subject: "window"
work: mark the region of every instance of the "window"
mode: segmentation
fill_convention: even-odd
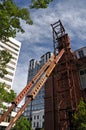
[[[37,122],[37,129],[39,126],[39,122]]]
[[[37,119],[39,119],[39,115],[38,114]]]
[[[42,95],[42,98],[44,98],[44,95]]]
[[[11,70],[15,70],[16,69],[8,65],[6,65],[6,69],[7,68]]]
[[[13,73],[9,72],[8,71],[8,75],[13,76]]]
[[[81,51],[78,51],[79,58],[80,58],[84,57],[84,53],[83,50],[79,50]]]
[[[34,119],[36,119],[36,116],[34,116]]]
[[[34,128],[35,126],[35,121],[33,124]]]
[[[86,69],[82,70],[80,70],[80,75],[85,75],[86,73]]]
[[[82,69],[80,72],[80,75],[84,75],[84,71]]]
[[[12,79],[6,77],[2,78],[7,81],[12,82]]]
[[[16,65],[16,63],[12,61],[9,62],[13,65]]]
[[[43,121],[42,126],[44,129],[44,123]]]
[[[85,75],[86,73],[86,68],[85,70]]]
[[[44,120],[44,116],[43,114],[43,118]]]

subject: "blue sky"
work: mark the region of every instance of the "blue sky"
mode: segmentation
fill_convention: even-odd
[[[46,9],[44,9],[34,10],[36,9],[30,10],[30,14],[32,19],[34,23],[33,25],[27,25],[23,20],[21,23],[24,29],[25,29],[25,33],[24,34],[18,33],[16,39],[20,41],[22,43],[17,68],[15,76],[14,84],[13,85],[13,89],[18,93],[23,89],[27,82],[27,78],[29,61],[33,58],[37,60],[45,53],[48,51],[54,52],[53,51],[53,46],[52,29],[50,25],[56,22],[60,19],[65,28],[65,29],[69,36],[71,41],[72,50],[75,50],[84,46],[86,46],[86,0],[53,0],[53,2],[48,5],[50,6]],[[15,0],[16,4],[21,7],[24,7],[29,8],[29,0]]]

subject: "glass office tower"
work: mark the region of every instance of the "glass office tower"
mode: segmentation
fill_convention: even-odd
[[[44,100],[45,88],[44,85],[36,97],[28,106],[25,110],[24,115],[28,117],[32,120],[32,126],[34,130],[36,129],[34,128],[42,128],[44,125]],[[48,52],[42,56],[41,57],[39,61],[34,60],[36,59],[31,59],[29,63],[29,67],[28,74],[27,85],[29,82],[34,76],[43,65],[48,61],[51,56],[51,54],[52,53]]]

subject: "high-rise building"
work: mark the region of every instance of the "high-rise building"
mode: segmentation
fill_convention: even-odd
[[[9,38],[9,41],[4,42],[6,41],[0,41],[0,50],[6,50],[12,55],[12,59],[10,61],[6,66],[6,71],[7,69],[8,74],[3,77],[5,78],[0,78],[0,83],[5,83],[6,84],[6,88],[8,89],[12,89],[12,86],[14,78],[16,68],[18,59],[21,46],[21,43],[18,41],[12,38]],[[0,130],[4,130],[6,126],[8,126],[10,119],[10,117],[6,117],[5,121],[1,123],[0,124]],[[3,113],[3,109],[1,107],[0,109],[0,117],[1,117]],[[11,115],[11,117],[14,117],[16,112],[12,112]],[[9,104],[4,103],[8,106]]]
[[[0,41],[0,50],[6,50],[12,55],[12,59],[10,61],[6,66],[6,69],[8,72],[7,76],[6,74],[4,78],[0,78],[0,82],[3,83],[5,83],[8,88],[12,88],[12,86],[14,78],[16,67],[19,55],[21,44],[20,42],[12,38],[9,38],[9,41],[3,42],[5,41]]]
[[[28,106],[25,110],[24,115],[29,117],[32,121],[32,125],[33,129],[38,128],[42,128],[44,125],[44,97],[45,91],[44,93],[45,89],[44,86],[43,86],[39,93],[36,97]],[[29,66],[28,75],[27,83],[29,83],[29,82],[34,76],[43,65],[48,61],[51,56],[51,54],[52,53],[48,52],[47,53],[42,56],[41,55],[40,61],[35,61],[34,59],[30,60]]]

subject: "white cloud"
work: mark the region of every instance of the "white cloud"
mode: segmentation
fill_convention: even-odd
[[[31,16],[33,20],[34,24],[32,25],[26,25],[24,21],[22,24],[23,28],[24,26],[25,32],[24,34],[19,33],[17,36],[17,39],[22,42],[22,46],[18,64],[15,80],[13,88],[18,92],[22,89],[25,85],[27,81],[27,73],[29,60],[32,58],[36,58],[36,60],[38,56],[38,58],[44,53],[45,53],[50,50],[50,51],[54,51],[52,49],[53,44],[52,35],[52,30],[50,24],[52,24],[60,19],[62,22],[67,32],[72,40],[76,42],[77,39],[85,41],[86,39],[86,6],[86,0],[67,0],[63,1],[58,1],[60,2],[55,1],[55,5],[54,2],[50,4],[50,5],[47,9],[43,9],[32,11],[31,12]],[[81,42],[76,45],[73,43],[72,44],[73,44],[72,46],[77,48],[82,46]],[[82,44],[85,45],[85,43]]]
[[[71,35],[73,39],[73,37],[75,34],[76,33],[78,37],[86,33],[85,28],[86,24],[85,20],[86,22],[86,11],[85,7],[86,1],[84,0],[80,1],[80,0],[77,1],[73,0],[69,0],[65,2],[59,2],[59,3],[57,2],[53,7],[49,7],[46,9],[42,9],[34,11],[31,12],[31,14],[34,24],[31,26],[25,25],[25,23],[23,23],[24,28],[26,32],[22,35],[18,35],[19,38],[17,39],[22,40],[24,39],[27,40],[31,43],[42,42],[44,41],[45,43],[46,38],[50,38],[50,40],[52,36],[51,35],[51,29],[50,24],[55,22],[59,20],[57,19],[61,19],[63,23],[64,26],[65,24],[65,29],[66,27],[69,34],[70,35]],[[86,39],[86,37],[82,37],[85,39]]]

